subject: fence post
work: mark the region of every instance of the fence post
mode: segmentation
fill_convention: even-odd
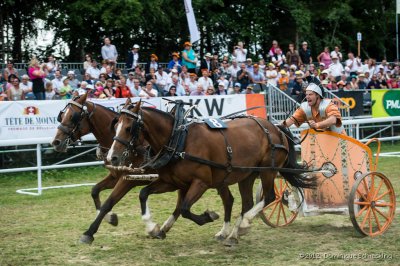
[[[37,156],[37,178],[38,185],[37,189],[38,191],[38,195],[41,195],[42,193],[42,163],[41,148],[41,144],[37,144],[37,152],[36,150]]]

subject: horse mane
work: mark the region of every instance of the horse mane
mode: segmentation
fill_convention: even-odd
[[[99,104],[94,103],[90,101],[92,103],[96,105],[96,107],[100,107],[100,108],[110,112],[114,114],[115,115],[119,116],[119,113],[114,111],[114,110],[111,109]]]
[[[162,111],[155,108],[149,107],[142,107],[142,109],[149,111],[158,113],[158,114],[162,115],[167,118],[172,120],[174,119],[173,115],[167,112]]]

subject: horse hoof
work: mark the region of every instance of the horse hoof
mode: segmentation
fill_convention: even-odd
[[[215,238],[217,240],[222,242],[223,241],[226,239],[226,236],[223,236],[221,233],[220,235],[216,235]]]
[[[113,226],[117,226],[118,224],[118,218],[117,214],[113,213],[109,215],[107,221],[107,222]]]
[[[160,227],[157,223],[152,230],[148,232],[148,235],[152,238],[160,238],[158,237],[161,231],[160,232]]]
[[[237,245],[238,243],[238,239],[234,238],[228,238],[223,242],[224,246],[226,246],[231,247]]]
[[[162,240],[166,238],[166,233],[162,230],[160,231],[159,232],[155,237],[155,238],[160,239]]]
[[[212,211],[208,211],[208,209],[205,213],[209,216],[212,221],[214,221],[220,218],[219,217],[219,216],[216,212]]]
[[[93,240],[94,242],[94,237],[86,235],[82,235],[80,238],[79,243],[84,244],[88,244],[88,245],[92,244]]]
[[[250,228],[252,227],[239,227],[238,231],[238,235],[240,236],[248,234],[250,232]]]

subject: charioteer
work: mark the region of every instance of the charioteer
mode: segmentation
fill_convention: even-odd
[[[282,124],[287,127],[289,127],[294,124],[298,127],[305,122],[309,124],[310,128],[318,130],[327,131],[332,131],[337,133],[346,134],[346,133],[342,124],[342,120],[340,112],[338,106],[330,99],[324,99],[323,94],[321,87],[311,82],[306,89],[306,101],[301,103],[300,107],[295,111],[293,115],[285,120]]]

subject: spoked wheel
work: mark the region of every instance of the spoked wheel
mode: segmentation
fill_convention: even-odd
[[[369,172],[358,178],[354,184],[350,194],[349,203],[349,214],[354,227],[357,231],[366,236],[376,236],[381,234],[386,231],[392,222],[395,212],[396,206],[396,200],[394,190],[391,183],[387,177],[381,173],[377,172]]]
[[[262,220],[268,225],[272,227],[282,227],[288,225],[294,221],[298,214],[298,207],[300,203],[298,190],[294,188],[289,184],[281,177],[277,177],[274,184],[275,196],[275,200],[263,209],[259,214]],[[261,183],[257,189],[256,200],[258,202],[264,199],[264,194]]]

